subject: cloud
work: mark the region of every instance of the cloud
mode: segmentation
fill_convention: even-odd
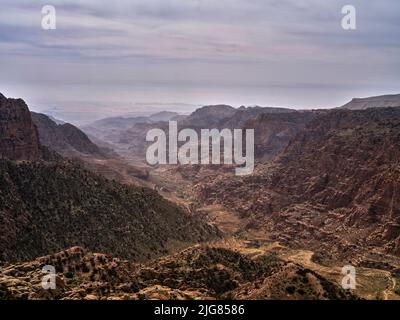
[[[57,11],[57,30],[47,31],[41,29],[41,8],[50,1],[4,0],[0,14],[0,68],[5,76],[0,81],[0,86],[38,103],[43,103],[43,93],[50,89],[54,92],[49,103],[58,103],[64,99],[63,95],[86,93],[87,100],[104,100],[104,86],[111,102],[118,97],[133,101],[147,95],[131,88],[155,88],[152,100],[159,94],[159,99],[173,99],[173,94],[184,99],[197,99],[188,103],[212,102],[220,97],[229,97],[229,93],[220,96],[216,92],[219,87],[223,91],[232,88],[241,95],[232,102],[245,103],[257,95],[259,104],[276,103],[292,103],[288,96],[297,93],[299,106],[311,106],[331,103],[332,98],[323,98],[324,94],[347,97],[353,95],[393,90],[393,83],[399,82],[400,50],[398,35],[400,24],[400,3],[396,0],[351,0],[357,9],[358,30],[345,32],[340,26],[342,6],[349,2],[341,0],[307,0],[301,1],[285,0],[120,0],[111,2],[103,0],[71,1],[51,0]],[[186,90],[191,85],[191,94],[181,95],[179,91]],[[160,94],[162,86],[171,94]]]

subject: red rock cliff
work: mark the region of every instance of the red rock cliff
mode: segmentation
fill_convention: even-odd
[[[1,94],[0,95],[0,158],[6,158],[14,160],[35,160],[41,157],[41,153],[40,148],[37,130],[32,121],[30,112],[25,102],[21,99],[8,99]]]

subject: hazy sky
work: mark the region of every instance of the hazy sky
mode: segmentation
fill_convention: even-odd
[[[354,97],[400,92],[400,0],[394,0],[139,0],[86,0],[45,0],[2,0],[0,15],[0,89],[6,96],[22,97],[38,111],[56,107],[61,111],[86,112],[97,118],[107,113],[137,110],[146,111],[149,106],[140,103],[187,103],[196,105],[222,103],[241,105],[286,106],[300,108],[335,107]],[[341,28],[341,7],[346,4],[353,4],[357,10],[357,31],[346,31]],[[57,11],[57,30],[43,30],[41,26],[41,7],[47,4],[54,5]]]

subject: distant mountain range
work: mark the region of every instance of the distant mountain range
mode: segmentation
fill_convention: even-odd
[[[371,108],[394,107],[400,107],[400,94],[394,95],[387,95],[379,96],[364,98],[354,98],[348,103],[339,108],[345,109],[354,110],[361,110]]]

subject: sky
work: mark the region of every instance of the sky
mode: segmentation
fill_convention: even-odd
[[[23,97],[33,110],[51,113],[72,122],[86,121],[112,115],[145,113],[167,109],[188,112],[197,106],[215,104],[281,106],[297,108],[326,108],[340,106],[352,98],[395,93],[400,93],[400,1],[396,0],[154,0],[88,0],[84,1],[72,0],[2,0],[0,15],[0,92],[9,97]],[[356,8],[357,30],[344,30],[341,25],[343,5],[351,4]],[[56,30],[44,30],[41,25],[43,16],[41,10],[44,5],[53,5],[56,9]]]

